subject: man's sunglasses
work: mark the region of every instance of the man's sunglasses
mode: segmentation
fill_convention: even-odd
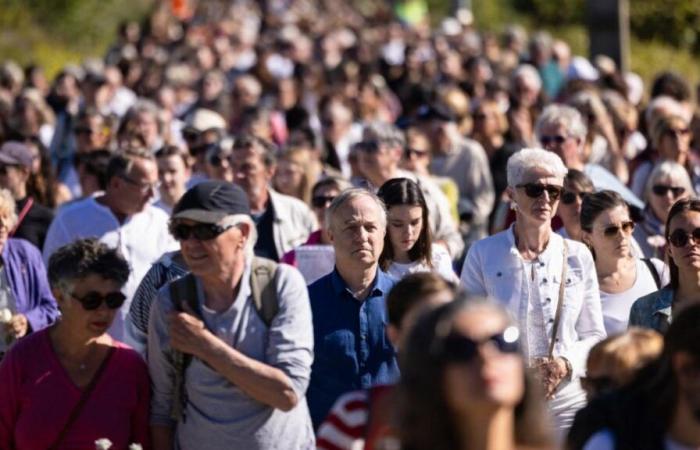
[[[658,185],[653,185],[652,190],[653,193],[658,196],[666,196],[669,191],[673,192],[672,193],[674,198],[677,198],[682,195],[685,191],[685,187],[675,187],[666,185],[656,184]]]
[[[540,136],[539,140],[540,142],[543,146],[547,146],[553,143],[557,145],[561,145],[566,141],[568,137],[567,136],[559,135],[554,135],[550,136],[544,135],[546,136]]]
[[[618,225],[611,225],[604,228],[603,232],[606,237],[612,237],[617,236],[618,232],[621,231],[625,234],[629,234],[633,231],[635,226],[634,222],[630,221],[626,221]]]
[[[489,342],[493,344],[500,353],[508,354],[517,353],[520,347],[519,343],[520,333],[516,326],[510,326],[501,332],[477,341],[458,333],[453,332],[446,337],[440,353],[441,359],[447,363],[467,363],[472,361],[477,354],[480,346]]]
[[[103,302],[111,309],[118,309],[124,304],[126,297],[122,292],[116,291],[103,295],[95,291],[91,291],[81,297],[79,297],[74,294],[70,294],[71,297],[80,302],[83,308],[88,311],[97,310]]]
[[[335,198],[335,196],[327,196],[319,195],[317,196],[313,196],[311,200],[311,205],[316,208],[323,208],[325,207],[332,202]]]
[[[686,246],[692,237],[694,243],[700,243],[700,228],[696,228],[690,233],[688,233],[684,230],[679,228],[675,230],[669,235],[668,239],[671,244],[677,248],[681,248]]]
[[[584,192],[563,191],[561,195],[561,203],[568,205],[572,204],[578,199],[583,200],[584,197],[590,193]]]
[[[170,224],[170,231],[173,237],[179,241],[189,240],[191,237],[200,241],[207,241],[215,238],[227,230],[233,227],[233,225],[225,227],[215,224],[204,224],[188,225],[180,223]]]
[[[563,188],[560,186],[544,184],[536,183],[529,183],[525,184],[517,185],[517,188],[522,188],[525,192],[528,197],[533,198],[538,198],[543,195],[545,191],[547,192],[551,201],[557,200],[560,196],[562,192]]]

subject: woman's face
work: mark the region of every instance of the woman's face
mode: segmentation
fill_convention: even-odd
[[[324,229],[325,225],[325,211],[330,204],[341,192],[334,186],[328,185],[316,189],[313,194],[312,199],[312,209],[316,217],[320,227],[320,229]]]
[[[519,219],[521,216],[525,221],[532,222],[536,224],[549,223],[557,208],[561,191],[563,187],[563,180],[553,176],[547,169],[537,168],[524,175],[523,182],[517,187],[508,187],[509,191],[516,205]],[[544,186],[548,189],[539,189]]]
[[[298,196],[302,182],[303,176],[303,168],[298,163],[284,159],[279,161],[274,179],[274,184],[280,192],[287,195]]]
[[[0,251],[1,253],[9,237],[9,234],[11,230],[10,223],[10,210],[5,214],[0,215]]]
[[[482,105],[477,108],[473,115],[474,123],[474,135],[487,138],[500,133],[499,114],[494,105]]]
[[[62,314],[61,321],[65,323],[67,327],[88,338],[94,338],[106,333],[112,323],[119,308],[111,309],[106,303],[103,297],[120,293],[120,287],[117,281],[106,279],[95,273],[73,282],[72,291],[68,293],[58,290],[53,290]],[[103,296],[102,301],[96,309],[87,310],[79,299],[85,299],[97,296]]]
[[[660,139],[658,151],[662,159],[667,160],[671,160],[683,165],[686,163],[690,145],[691,134],[688,125],[680,121],[674,121],[663,133]]]
[[[565,228],[569,232],[580,229],[580,215],[583,195],[593,192],[590,190],[581,189],[571,183],[565,182],[564,185],[564,190],[557,210],[557,214],[561,219]]]
[[[422,207],[413,205],[397,205],[389,208],[388,215],[388,230],[390,241],[395,253],[404,253],[409,251],[415,244],[419,238],[423,226],[422,213]]]
[[[662,176],[654,180],[649,196],[649,204],[653,213],[662,223],[666,222],[670,209],[676,201],[689,197],[691,193],[684,188],[684,184],[670,176]],[[683,188],[683,193],[678,189],[668,189],[671,188]]]
[[[593,223],[591,232],[584,232],[584,238],[588,244],[592,246],[598,259],[608,259],[606,258],[618,259],[628,257],[631,253],[631,235],[634,228],[634,224],[630,218],[628,208],[622,206],[618,206],[600,213]]]
[[[670,257],[680,269],[692,269],[700,271],[700,240],[690,239],[683,245],[679,247],[674,244],[674,234],[679,235],[685,234],[687,239],[696,229],[700,228],[700,212],[694,211],[687,211],[674,216],[669,225],[668,235],[670,243],[666,246]]]
[[[502,315],[488,308],[484,308],[461,313],[455,319],[452,332],[480,343],[473,358],[467,362],[447,363],[444,374],[444,394],[449,408],[458,415],[470,415],[476,412],[506,407],[513,408],[520,402],[525,392],[523,359],[519,353],[503,353],[490,338],[501,333],[509,326]]]

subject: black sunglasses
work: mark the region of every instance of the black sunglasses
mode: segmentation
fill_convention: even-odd
[[[681,248],[686,246],[692,237],[694,243],[700,243],[700,228],[696,228],[690,233],[688,233],[684,230],[679,228],[675,230],[669,235],[668,240],[672,245],[678,248]]]
[[[571,191],[563,191],[561,195],[561,202],[568,205],[573,204],[579,197],[582,201],[585,196],[590,193],[584,192],[579,192],[579,193]]]
[[[673,192],[672,193],[674,198],[677,198],[685,192],[685,187],[675,187],[666,185],[656,184],[658,185],[653,185],[652,190],[653,193],[658,196],[666,196],[669,191]]]
[[[191,237],[200,241],[212,240],[227,230],[233,227],[233,225],[225,227],[214,224],[204,224],[188,225],[180,223],[175,224],[171,224],[170,229],[171,234],[176,240],[181,241],[187,240]]]
[[[501,332],[477,341],[458,333],[453,332],[445,338],[440,355],[441,359],[447,363],[467,363],[472,361],[477,354],[479,347],[488,342],[492,342],[499,352],[508,354],[517,353],[520,347],[519,342],[520,333],[516,326],[510,326]]]
[[[620,230],[622,230],[623,234],[628,234],[633,231],[635,226],[634,222],[630,221],[626,221],[618,225],[614,225],[608,226],[604,228],[603,232],[606,237],[613,237],[617,235]]]
[[[330,203],[337,197],[333,196],[328,196],[318,195],[312,197],[311,202],[312,206],[316,208],[323,208]]]
[[[539,198],[545,191],[549,194],[550,201],[554,201],[558,199],[562,192],[563,188],[560,186],[544,184],[536,183],[529,183],[525,184],[517,185],[517,188],[523,188],[527,196],[531,198]]]
[[[568,136],[558,135],[554,135],[550,136],[544,135],[546,136],[540,136],[539,140],[542,145],[545,146],[550,145],[548,144],[554,143],[558,145],[562,145],[566,140]]]
[[[126,297],[122,292],[116,291],[103,295],[95,291],[91,291],[81,297],[78,297],[74,294],[70,294],[71,297],[80,302],[83,308],[88,311],[95,310],[104,302],[109,309],[118,309],[124,304]]]

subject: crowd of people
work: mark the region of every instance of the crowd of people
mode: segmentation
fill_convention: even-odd
[[[479,32],[465,10],[432,28],[430,22],[381,5],[362,11],[341,0],[159,2],[146,23],[125,23],[105,57],[67,66],[50,81],[40,66],[0,65],[0,449],[49,449],[275,449],[373,450],[700,449],[700,199],[700,87],[694,104],[689,84],[674,72],[662,71],[648,88],[635,73],[622,73],[608,57],[575,57],[565,42],[511,25],[502,34]]]

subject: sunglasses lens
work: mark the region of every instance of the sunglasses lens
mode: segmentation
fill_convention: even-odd
[[[561,199],[562,203],[567,204],[572,204],[576,201],[577,195],[578,194],[569,191],[562,193]]]
[[[669,239],[670,243],[676,247],[684,247],[688,242],[688,236],[684,230],[678,229],[669,235]]]
[[[607,237],[612,237],[617,235],[618,231],[620,228],[616,226],[609,226],[611,227],[606,227],[604,230],[604,235]]]
[[[99,293],[95,292],[90,292],[84,296],[79,300],[81,303],[84,309],[89,311],[94,310],[98,308],[102,302],[102,297]]]
[[[189,239],[191,227],[186,225],[180,224],[171,228],[171,233],[176,240],[185,240]]]
[[[549,195],[550,199],[554,200],[558,199],[561,193],[560,189],[554,186],[547,186],[546,189]]]
[[[105,295],[105,301],[107,305],[110,309],[117,309],[121,307],[124,303],[127,297],[123,293],[119,292],[113,292]]]
[[[526,185],[525,186],[525,191],[526,195],[532,198],[536,198],[540,197],[543,193],[545,189],[543,185],[535,184],[528,184]]]
[[[652,188],[652,192],[656,195],[660,196],[664,196],[668,193],[669,187],[661,185],[654,185]]]
[[[629,233],[633,231],[635,226],[634,222],[630,221],[629,222],[625,222],[622,226],[622,228],[625,233]]]
[[[192,228],[192,233],[195,238],[199,240],[209,240],[215,238],[218,234],[216,230],[212,226],[208,225],[198,225],[193,227]]]

